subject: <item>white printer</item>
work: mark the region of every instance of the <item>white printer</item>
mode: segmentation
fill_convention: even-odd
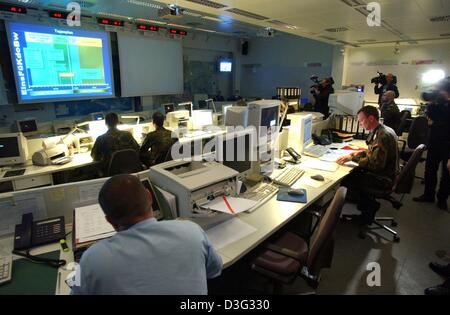
[[[66,144],[62,143],[59,143],[43,141],[42,146],[44,148],[36,152],[32,156],[32,161],[34,165],[40,166],[44,166],[54,164],[64,164],[69,162],[72,160],[69,156],[69,152]]]
[[[213,226],[233,217],[231,214],[220,213],[206,209],[202,207],[214,199],[224,196],[237,196],[237,190],[238,172],[217,162],[193,161],[175,160],[156,165],[150,168],[149,175],[150,180],[154,185],[167,191],[176,196],[177,212],[177,217],[187,218],[191,219],[203,227],[206,228]]]

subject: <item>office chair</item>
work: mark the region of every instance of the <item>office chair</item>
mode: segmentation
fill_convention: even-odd
[[[397,136],[401,136],[406,129],[409,122],[408,120],[411,119],[411,112],[406,110],[404,110],[400,112],[400,122],[398,127],[396,131]]]
[[[171,155],[172,146],[176,144],[174,143],[177,143],[179,139],[177,138],[172,138],[172,142],[170,146],[166,152],[164,156],[164,160],[158,163],[160,163],[165,162],[173,160],[172,153]]]
[[[109,164],[107,172],[107,176],[112,176],[120,174],[130,174],[142,171],[144,168],[139,158],[138,154],[135,150],[129,149],[120,150],[113,153]]]
[[[399,209],[403,206],[402,201],[405,195],[410,193],[414,184],[415,170],[420,160],[422,155],[426,148],[425,144],[420,144],[413,152],[410,158],[404,167],[402,167],[401,171],[396,178],[392,189],[386,191],[367,188],[365,192],[376,199],[380,199],[389,201],[395,209]],[[393,235],[393,242],[399,242],[400,238],[395,230],[381,223],[386,221],[390,222],[391,226],[395,228],[398,224],[393,217],[375,217],[372,224],[376,225],[376,228],[380,228],[388,232]],[[401,194],[400,200],[395,199],[392,195],[394,193]],[[348,220],[354,217],[354,215],[343,215],[344,219]],[[365,234],[360,234],[360,238],[365,238]]]
[[[403,143],[402,148],[400,154],[400,159],[404,161],[408,161],[411,156],[416,148],[421,144],[427,144],[428,140],[428,133],[429,131],[428,120],[425,116],[421,116],[414,118],[409,129],[407,141],[403,140],[398,141]]]
[[[291,232],[286,232],[273,243],[267,245],[265,250],[252,261],[251,268],[260,274],[274,281],[275,288],[275,293],[281,293],[282,285],[292,283],[299,276],[305,279],[307,283],[311,288],[316,289],[319,283],[321,268],[331,267],[334,245],[333,235],[344,203],[347,190],[345,187],[340,187],[337,191],[333,199],[322,218],[309,244],[301,237]]]

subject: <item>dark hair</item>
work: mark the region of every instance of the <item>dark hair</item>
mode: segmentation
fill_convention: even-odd
[[[99,193],[98,201],[105,215],[116,220],[126,220],[144,214],[149,207],[146,197],[145,187],[144,187],[136,176],[125,174],[117,175],[110,178],[104,183]]]
[[[152,117],[153,121],[154,124],[158,127],[163,127],[164,122],[165,118],[163,114],[159,112],[155,112]]]
[[[376,107],[368,105],[367,105],[363,107],[357,112],[357,114],[364,113],[365,117],[374,116],[378,121],[380,117],[379,115],[379,111]]]
[[[118,115],[116,113],[110,112],[105,117],[105,121],[106,125],[110,128],[114,128],[118,125],[119,121]]]

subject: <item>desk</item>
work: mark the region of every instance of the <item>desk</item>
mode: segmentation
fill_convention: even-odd
[[[7,170],[2,170],[0,173],[0,183],[5,182],[12,182],[14,190],[15,191],[31,188],[47,185],[53,185],[53,179],[52,174],[66,171],[90,165],[95,163],[91,157],[90,152],[74,154],[73,159],[71,162],[61,165],[38,166],[32,165],[21,167],[15,167],[10,169],[21,169],[25,168],[25,173],[19,176],[5,177],[3,176]]]
[[[334,189],[338,186],[340,181],[348,174],[351,168],[344,166],[339,166],[335,172],[320,171],[320,170],[305,169],[305,173],[299,181],[292,186],[295,188],[307,188],[308,203],[293,203],[277,201],[275,196],[251,213],[242,213],[236,216],[247,224],[257,228],[255,232],[218,250],[219,254],[223,260],[224,268],[228,268],[288,223],[295,217],[327,194],[334,195]],[[308,177],[317,174],[321,174],[325,179],[329,180],[319,188],[307,187],[302,184],[302,178]],[[56,290],[56,294],[68,294],[70,291],[64,280],[71,271],[63,267],[59,270],[61,273],[60,291]],[[51,244],[34,249],[32,254],[39,254],[56,250],[60,248],[60,244]],[[0,238],[0,245],[6,252],[12,249],[13,239],[12,235]],[[73,261],[73,254],[71,251],[67,253],[61,252],[61,259],[65,259],[68,263]],[[360,146],[365,146],[364,141],[354,141],[351,143]],[[314,158],[303,156],[301,161],[314,160]],[[71,243],[72,233],[66,240],[71,249]],[[334,144],[333,147],[341,147],[347,144]],[[71,224],[66,227],[67,232],[71,230]],[[58,283],[56,283],[54,288],[58,288]],[[276,173],[282,170],[275,170]],[[301,163],[297,166],[301,167]]]

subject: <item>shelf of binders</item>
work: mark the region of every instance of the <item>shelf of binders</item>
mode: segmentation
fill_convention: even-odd
[[[334,115],[334,130],[340,133],[347,134],[351,135],[353,139],[365,140],[368,136],[369,132],[362,128],[359,123],[356,116],[346,115]]]
[[[289,99],[294,99],[299,100],[299,99],[301,95],[301,89],[298,87],[277,87],[276,90],[276,94],[278,98],[285,97]]]

